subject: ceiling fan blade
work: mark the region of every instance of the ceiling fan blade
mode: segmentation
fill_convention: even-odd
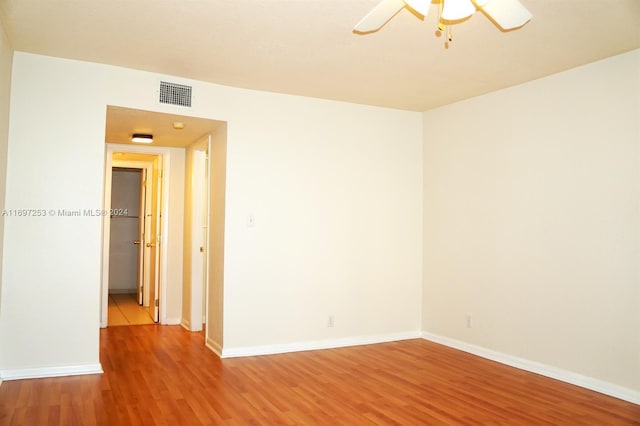
[[[455,21],[464,19],[470,16],[476,12],[476,8],[474,4],[469,0],[445,0],[443,4],[443,8],[441,18],[446,21]]]
[[[477,1],[475,2],[481,10],[500,27],[504,30],[508,30],[520,27],[527,23],[532,18],[532,14],[517,0],[489,0],[485,2]]]
[[[412,9],[418,13],[426,17],[428,13],[430,5],[431,5],[431,0],[404,0],[405,3]]]
[[[366,16],[355,25],[354,31],[360,33],[366,33],[376,31],[382,27],[385,24],[403,8],[405,7],[405,2],[402,0],[383,0],[373,8]]]

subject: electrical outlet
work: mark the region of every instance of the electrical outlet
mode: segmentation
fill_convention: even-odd
[[[466,324],[467,328],[472,328],[472,316],[471,314],[467,314],[466,317]]]
[[[328,316],[327,327],[331,328],[335,326],[335,317],[334,315],[330,315]]]

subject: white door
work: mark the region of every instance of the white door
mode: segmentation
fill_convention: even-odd
[[[191,331],[200,331],[206,317],[206,293],[208,246],[208,169],[207,146],[200,150],[196,149],[192,151],[192,216],[191,221],[192,225],[191,288],[191,315],[189,319]]]
[[[157,155],[153,162],[152,172],[147,174],[147,204],[145,210],[145,255],[144,259],[145,267],[145,285],[148,289],[148,302],[143,305],[148,308],[148,312],[155,322],[159,322],[159,303],[160,261],[161,231],[162,181],[162,158]]]
[[[138,271],[137,296],[138,304],[143,305],[144,301],[144,280],[145,276],[144,272],[145,234],[146,199],[146,184],[147,168],[141,170],[141,176],[139,192],[139,208],[138,235],[135,243],[138,249]]]

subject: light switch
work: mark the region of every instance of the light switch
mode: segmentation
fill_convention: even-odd
[[[255,227],[255,217],[252,213],[247,216],[246,224],[247,222],[247,227]]]

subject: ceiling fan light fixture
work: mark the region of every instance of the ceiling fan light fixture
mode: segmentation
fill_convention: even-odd
[[[428,15],[429,8],[431,4],[431,0],[403,0],[410,8],[417,12],[425,17]]]
[[[480,9],[490,17],[498,26],[504,30],[509,30],[521,27],[531,20],[532,16],[531,12],[522,5],[518,0],[477,0],[476,3]]]
[[[497,27],[503,31],[513,30],[523,26],[532,18],[532,14],[517,0],[381,0],[378,4],[363,18],[354,27],[353,32],[357,34],[366,34],[376,32],[404,8],[410,9],[413,13],[426,16],[432,2],[437,4],[439,13],[438,18],[438,26],[437,37],[446,27],[451,40],[449,25],[456,24],[472,15],[477,11],[481,12]]]
[[[443,9],[441,17],[443,20],[450,21],[455,21],[464,19],[472,15],[476,10],[476,8],[473,3],[469,0],[443,0]]]
[[[131,138],[131,142],[138,143],[144,143],[149,144],[153,142],[153,135],[151,134],[134,133]]]

